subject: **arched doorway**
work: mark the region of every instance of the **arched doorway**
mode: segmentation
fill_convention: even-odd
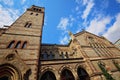
[[[1,65],[0,68],[0,80],[21,80],[21,76],[19,72],[18,72],[16,68],[9,64],[3,64],[5,65]]]
[[[75,80],[75,79],[71,71],[67,69],[64,69],[61,74],[61,80]]]
[[[78,68],[77,71],[77,72],[79,79],[77,80],[90,80],[90,78],[87,72],[82,68]]]
[[[49,71],[45,72],[42,76],[40,80],[56,80],[56,78],[53,72]]]
[[[0,80],[12,80],[8,78],[10,77],[4,76],[2,77],[0,77]]]

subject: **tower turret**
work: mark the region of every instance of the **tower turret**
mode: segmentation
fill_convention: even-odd
[[[16,64],[14,64],[14,59],[10,61],[10,64],[9,61],[5,63],[0,62],[1,64],[0,65],[8,63],[13,66],[19,71],[20,68],[16,66],[20,66],[18,64],[21,64],[21,70],[23,66],[23,70],[24,69],[24,65],[23,65],[25,62],[25,67],[29,67],[31,72],[31,74],[29,76],[29,80],[37,80],[37,77],[39,70],[38,71],[39,61],[40,49],[42,34],[42,30],[44,23],[44,8],[42,7],[40,7],[33,5],[24,12],[23,15],[20,16],[8,29],[9,30],[7,30],[3,33],[2,34],[0,37],[0,61],[2,58],[6,58],[3,56],[7,56],[13,54],[11,55],[16,55],[20,57],[17,59],[15,59],[19,61],[19,59],[23,61],[22,64],[21,63],[16,61]],[[22,77],[24,77],[24,78],[28,76],[27,74],[28,74],[26,71],[24,75],[27,75]],[[4,74],[7,75],[8,75],[9,78],[9,74]],[[20,74],[22,74],[21,71]]]

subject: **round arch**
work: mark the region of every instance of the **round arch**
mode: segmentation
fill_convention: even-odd
[[[75,79],[71,71],[67,69],[63,69],[60,76],[60,80],[75,80]]]
[[[22,80],[21,77],[21,75],[17,69],[13,66],[9,64],[3,64],[5,65],[1,65],[0,68],[0,80]]]
[[[47,71],[45,72],[44,72],[40,79],[41,80],[56,80],[55,74],[51,71]]]
[[[77,71],[78,77],[79,79],[77,80],[90,80],[89,74],[87,72],[84,68],[78,67]]]

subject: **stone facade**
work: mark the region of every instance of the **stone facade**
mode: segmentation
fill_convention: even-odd
[[[21,16],[7,29],[1,29],[0,32],[0,80],[119,80],[120,78],[120,50],[113,44],[105,38],[103,37],[97,36],[93,34],[86,31],[83,31],[75,34],[69,33],[71,37],[71,39],[68,45],[52,44],[43,44],[41,43],[42,35],[42,31],[44,20],[44,8],[42,7],[34,6],[34,4],[31,8],[27,9],[27,11]]]
[[[120,39],[118,40],[114,43],[116,47],[118,47],[120,50]]]
[[[34,5],[30,8],[28,8],[26,12],[21,16],[4,32],[2,32],[2,35],[0,37],[0,63],[1,67],[0,69],[6,67],[9,69],[9,66],[10,64],[12,68],[15,67],[16,69],[15,71],[14,69],[12,70],[16,72],[13,74],[12,73],[12,72],[8,70],[7,72],[5,68],[5,71],[0,70],[0,75],[0,79],[4,77],[1,77],[1,76],[5,76],[5,78],[10,78],[10,80],[26,80],[26,79],[29,75],[29,80],[37,80],[39,72],[39,66],[38,68],[39,62],[40,51],[41,45],[42,29],[44,18],[44,8],[35,6]],[[7,55],[9,59],[9,55],[10,55],[10,59],[11,60],[7,59]],[[1,72],[5,72],[7,74],[3,75],[3,73]],[[12,77],[14,74],[15,78],[12,78]],[[14,59],[11,59],[12,58]],[[20,77],[22,78],[19,78]]]

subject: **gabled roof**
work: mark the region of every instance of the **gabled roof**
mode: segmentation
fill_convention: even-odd
[[[71,44],[72,40],[70,40],[68,44],[55,44],[43,43],[40,45],[45,46],[56,46],[63,47],[67,47]],[[86,33],[89,34],[93,35],[97,37],[102,38],[108,40],[106,38],[102,36],[98,36],[94,34],[84,30],[75,34],[72,34],[76,37]]]
[[[118,44],[116,43],[120,42],[120,39],[119,39],[113,44]]]
[[[83,30],[84,31],[79,32],[73,35],[76,37],[83,34],[87,33],[93,35],[97,37],[107,39],[105,37],[96,35],[87,31]]]

